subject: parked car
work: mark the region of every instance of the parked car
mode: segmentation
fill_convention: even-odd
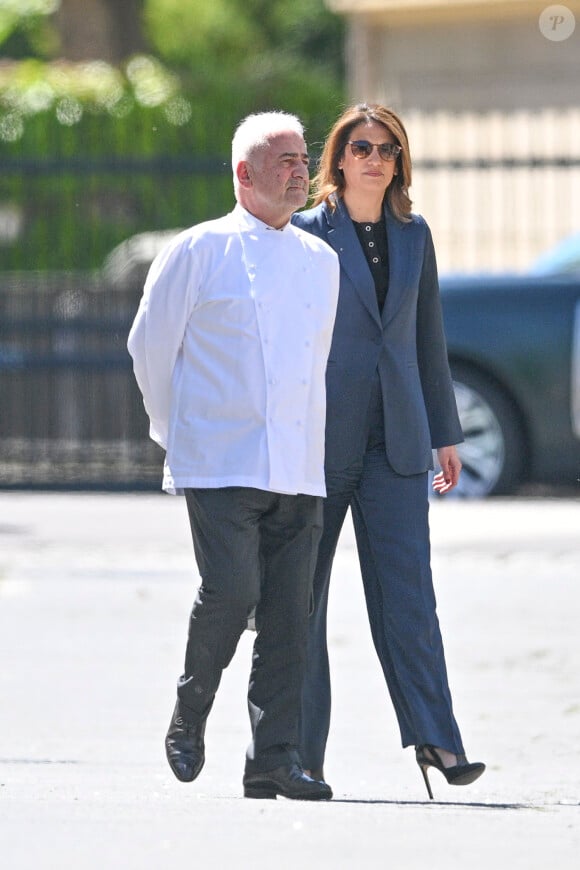
[[[547,275],[580,274],[580,231],[566,237],[535,260],[530,269],[531,273],[537,275]]]
[[[464,466],[458,494],[473,496],[513,493],[524,482],[579,485],[580,475],[580,268],[561,271],[560,248],[554,255],[552,270],[548,256],[542,258],[541,267],[522,275],[441,277],[441,292],[449,356],[465,441],[459,451]]]
[[[467,498],[514,493],[522,483],[578,484],[580,473],[580,264],[580,234],[540,258],[528,274],[441,276],[441,295],[450,362],[465,441],[459,448],[464,470],[456,494]],[[110,253],[103,270],[110,284],[124,286],[142,284],[151,260],[175,232],[145,233],[127,240]]]

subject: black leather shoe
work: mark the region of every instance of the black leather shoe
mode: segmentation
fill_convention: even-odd
[[[318,768],[314,768],[311,770],[305,769],[305,773],[313,779],[320,781],[325,781],[323,769],[322,766]]]
[[[296,762],[267,772],[245,773],[243,778],[244,796],[250,798],[274,799],[279,795],[289,799],[302,800],[330,800],[332,796],[332,791],[329,785],[324,782],[315,780],[305,774],[301,767]]]
[[[183,782],[192,782],[202,770],[205,760],[204,734],[207,720],[195,725],[187,722],[180,713],[179,701],[177,702],[174,710],[169,728],[165,740],[166,755],[170,766],[177,779]]]

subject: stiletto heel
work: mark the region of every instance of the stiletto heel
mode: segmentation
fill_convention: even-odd
[[[433,800],[433,796],[428,777],[428,766],[420,765],[420,769],[427,789],[428,794],[430,799]]]
[[[470,784],[482,775],[485,770],[485,764],[480,762],[469,763],[463,754],[457,757],[458,763],[450,767],[445,767],[435,746],[427,743],[416,747],[416,760],[421,770],[430,799],[434,800],[427,773],[429,767],[433,767],[442,773],[450,785],[463,785]]]

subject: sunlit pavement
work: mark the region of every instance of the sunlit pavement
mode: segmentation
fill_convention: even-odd
[[[437,771],[430,773],[435,800],[429,801],[411,749],[401,750],[393,712],[370,641],[351,529],[345,529],[335,566],[329,622],[334,694],[333,725],[325,772],[336,796],[330,804],[246,800],[242,796],[241,777],[249,731],[245,695],[253,635],[247,631],[222,682],[208,725],[206,766],[196,783],[185,785],[175,781],[164,759],[163,740],[173,705],[175,681],[181,667],[189,612],[197,582],[183,500],[160,495],[0,494],[0,862],[3,869],[153,870],[177,867],[231,868],[376,868],[447,870],[564,870],[578,866],[580,835],[580,502],[567,498],[436,502],[431,506],[433,561],[439,609],[455,706],[470,760],[485,760],[489,770],[469,787],[449,787]]]

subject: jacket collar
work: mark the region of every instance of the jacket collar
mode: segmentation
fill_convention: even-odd
[[[365,306],[376,321],[385,325],[394,316],[404,296],[412,252],[410,248],[411,235],[406,231],[410,225],[401,222],[395,218],[385,203],[384,212],[386,221],[389,258],[389,286],[384,308],[381,316],[378,309],[373,278],[362,250],[352,221],[342,199],[335,198],[336,207],[333,211],[327,202],[323,205],[328,227],[327,241],[339,255],[342,267],[352,282]]]
[[[342,268],[349,278],[363,303],[373,318],[380,324],[380,316],[377,304],[373,278],[362,250],[352,221],[342,199],[335,198],[336,207],[334,211],[326,201],[324,205],[324,210],[328,226],[327,241],[338,254]]]

